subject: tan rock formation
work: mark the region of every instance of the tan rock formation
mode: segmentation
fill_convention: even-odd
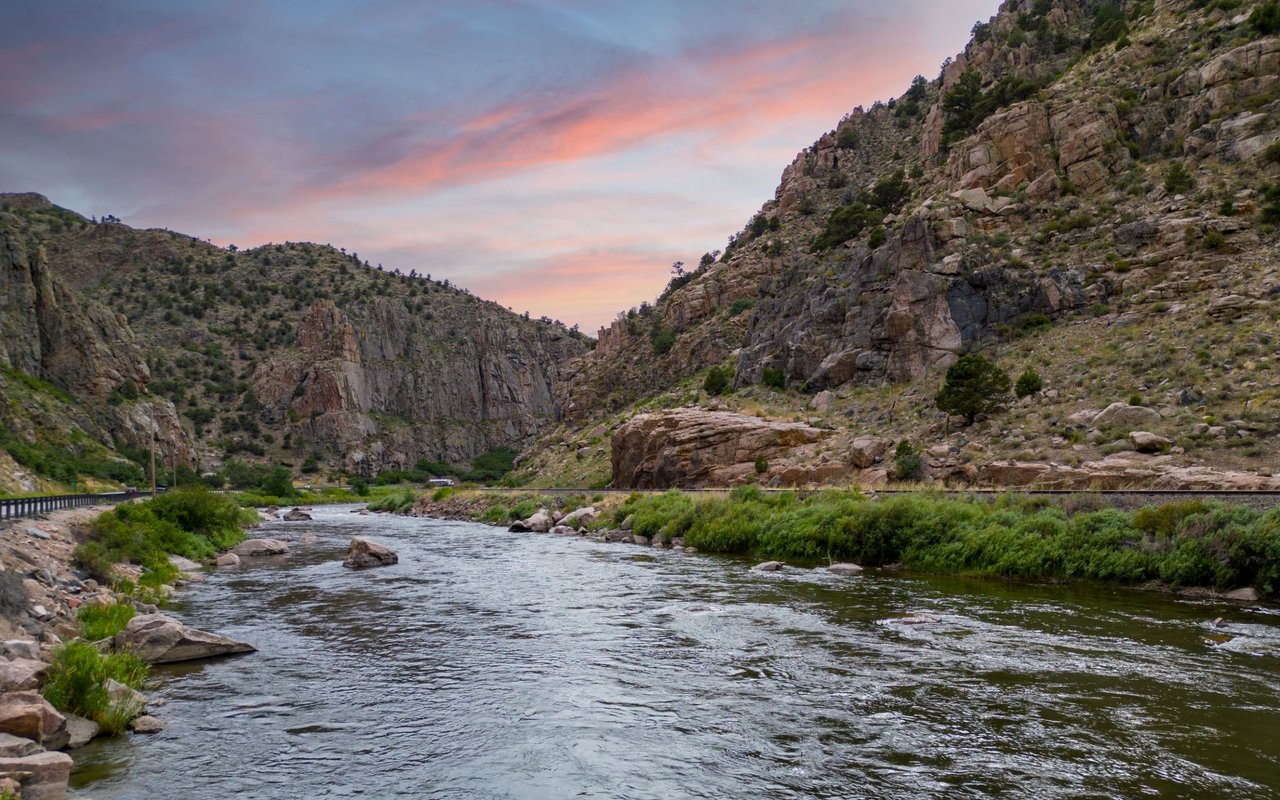
[[[803,424],[776,422],[736,413],[686,408],[637,416],[621,427],[612,438],[612,462],[615,488],[642,488],[692,487],[724,485],[724,479],[745,467],[753,469],[757,459],[776,457],[793,448],[821,440],[829,433]]]

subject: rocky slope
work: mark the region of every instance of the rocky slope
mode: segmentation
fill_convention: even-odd
[[[147,452],[154,434],[161,463],[189,460],[192,444],[169,400],[146,394],[151,376],[145,358],[125,319],[100,304],[82,298],[52,271],[44,247],[18,236],[15,215],[0,211],[0,368],[0,389],[6,402],[0,404],[0,424],[4,426],[6,450],[17,440],[32,446],[19,454],[27,462],[46,459],[48,450],[60,450],[101,466],[103,461],[119,458],[106,451]],[[42,487],[33,463],[17,464],[6,454],[0,469],[0,490],[34,491]],[[117,470],[122,477],[141,475],[136,466]]]
[[[385,272],[330,246],[290,243],[244,251],[216,248],[195,238],[161,230],[136,230],[111,219],[92,222],[34,195],[0,195],[8,238],[31,257],[10,256],[11,263],[33,261],[35,271],[53,281],[61,314],[41,328],[31,316],[10,315],[17,336],[9,360],[24,373],[35,363],[31,344],[47,329],[41,376],[83,398],[95,410],[127,380],[143,395],[112,406],[121,415],[140,406],[166,408],[182,462],[204,471],[215,469],[228,457],[268,458],[316,472],[325,467],[370,475],[385,469],[410,468],[422,458],[464,466],[493,447],[518,448],[559,417],[552,391],[560,366],[587,351],[590,340],[550,319],[528,319],[431,278]],[[88,344],[59,334],[54,327],[69,318],[100,334]],[[28,310],[42,297],[34,289],[12,303]]]
[[[1087,422],[1107,405],[1136,396],[1158,416],[1150,426],[1170,440],[1172,468],[1205,465],[1255,472],[1275,463],[1278,408],[1274,353],[1280,282],[1273,235],[1280,204],[1269,183],[1280,180],[1280,43],[1264,19],[1266,3],[1118,2],[1091,0],[1008,0],[934,80],[918,79],[902,97],[853,112],[785,167],[778,190],[717,259],[711,253],[689,279],[675,282],[657,303],[631,310],[600,334],[599,347],[574,365],[559,394],[571,422],[547,443],[585,444],[585,430],[603,420],[611,431],[643,406],[709,402],[698,390],[705,369],[731,366],[738,394],[720,402],[768,416],[804,414],[840,430],[832,448],[864,434],[939,448],[938,470],[998,460],[1088,463],[1130,446],[1126,432]],[[1033,365],[1045,379],[1045,390],[991,421],[986,430],[957,431],[929,402],[945,368],[967,351],[992,356],[1014,374]]]

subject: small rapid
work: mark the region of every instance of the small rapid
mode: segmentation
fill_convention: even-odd
[[[265,524],[259,535],[302,537],[290,555],[215,574],[183,593],[173,613],[191,624],[256,644],[256,654],[157,670],[151,694],[168,729],[157,735],[98,740],[77,754],[73,797],[113,800],[264,798],[696,798],[1277,797],[1280,788],[1280,616],[1263,608],[1248,609],[1106,587],[1033,585],[870,572],[842,577],[820,569],[751,573],[749,562],[547,535],[515,534],[484,525],[390,516],[356,516],[349,507],[317,508],[313,522]],[[401,555],[395,566],[352,572],[339,563],[348,542],[356,534],[389,545]]]

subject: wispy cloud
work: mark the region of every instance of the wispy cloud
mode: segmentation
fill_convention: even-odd
[[[769,196],[786,161],[855,105],[900,93],[914,73],[933,75],[942,57],[959,49],[973,20],[992,14],[997,0],[935,1],[810,0],[800,4],[761,4],[744,0],[579,3],[575,0],[383,0],[355,5],[334,0],[265,6],[236,0],[97,2],[71,1],[8,10],[0,34],[0,190],[36,190],[90,214],[114,213],[137,225],[168,227],[244,247],[265,241],[312,239],[344,246],[378,263],[443,276],[507,305],[592,328],[658,291],[671,259],[691,260],[718,246]]]

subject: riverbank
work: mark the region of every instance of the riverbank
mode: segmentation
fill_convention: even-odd
[[[62,751],[81,747],[97,736],[124,732],[155,733],[164,723],[147,714],[147,698],[139,693],[148,674],[148,665],[254,649],[246,644],[192,629],[160,613],[153,603],[165,601],[178,587],[203,578],[200,564],[187,558],[206,560],[243,538],[243,528],[258,518],[228,499],[205,491],[172,493],[142,503],[69,509],[0,524],[0,707],[0,798],[21,797],[25,800],[58,800],[64,796],[73,760]]]
[[[662,494],[594,495],[586,522],[577,519],[568,531],[610,540],[746,556],[810,566],[838,562],[927,573],[1040,580],[1082,580],[1161,588],[1244,601],[1280,598],[1280,510],[1191,499],[1128,510],[1109,507],[1096,495],[1069,496],[1060,502],[1011,494],[985,499],[924,494],[884,496],[845,491],[765,493],[749,486],[721,495],[691,495],[675,490]],[[502,524],[517,522],[526,530],[556,529],[562,516],[589,504],[586,496],[523,495],[437,492],[420,496],[410,514]],[[544,508],[550,525],[529,524],[528,516]]]

